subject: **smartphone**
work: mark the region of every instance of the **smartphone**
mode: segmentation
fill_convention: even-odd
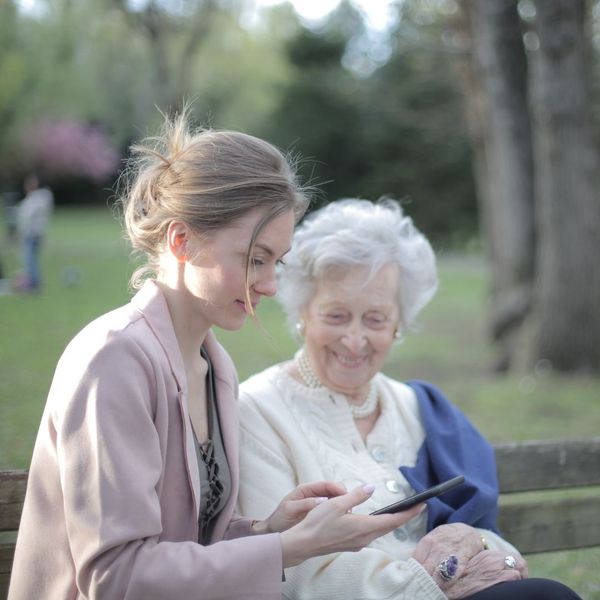
[[[430,498],[438,496],[463,483],[465,477],[461,475],[431,487],[421,492],[370,513],[372,515],[387,514],[394,513],[406,510]]]

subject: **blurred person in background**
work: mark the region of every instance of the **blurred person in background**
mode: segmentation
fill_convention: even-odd
[[[16,291],[34,293],[40,291],[42,280],[40,268],[40,256],[43,242],[50,220],[54,204],[53,194],[49,187],[42,185],[38,174],[32,173],[24,179],[24,186],[25,196],[18,206],[17,213],[18,232],[21,244],[23,267],[23,275],[16,283]]]
[[[239,513],[268,515],[283,491],[304,482],[322,478],[339,481],[350,489],[367,481],[376,483],[375,492],[354,512],[367,514],[452,477],[464,475],[464,484],[428,502],[426,511],[358,552],[313,558],[288,571],[283,595],[289,600],[417,600],[472,599],[551,600],[579,598],[575,593],[556,581],[528,578],[527,564],[516,548],[501,538],[496,527],[498,489],[493,448],[454,405],[432,384],[420,381],[399,382],[380,372],[393,346],[414,324],[417,315],[437,290],[436,260],[430,244],[392,199],[378,203],[350,199],[332,203],[308,216],[295,232],[292,249],[279,269],[280,299],[292,328],[304,342],[292,360],[271,367],[240,384],[241,439]]]
[[[320,554],[357,549],[413,518],[424,505],[404,514],[371,516],[353,514],[350,509],[368,499],[375,486],[363,484],[348,492],[337,483],[321,481],[288,488],[271,513],[260,520],[234,518],[239,483],[237,377],[232,361],[211,330],[214,325],[227,330],[239,330],[263,297],[276,294],[275,266],[289,250],[295,221],[303,214],[308,201],[284,155],[267,142],[240,132],[190,129],[186,112],[166,123],[163,135],[135,146],[122,196],[125,225],[131,243],[146,259],[131,281],[137,293],[128,304],[94,320],[73,338],[58,362],[33,453],[8,595],[10,600],[86,598],[204,600],[230,598],[273,600],[281,598],[282,570]]]

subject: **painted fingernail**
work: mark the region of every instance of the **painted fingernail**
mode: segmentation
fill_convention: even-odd
[[[363,489],[365,493],[371,494],[375,489],[376,485],[372,483],[368,483],[368,484],[363,485]]]

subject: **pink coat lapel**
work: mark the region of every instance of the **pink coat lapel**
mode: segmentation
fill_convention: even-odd
[[[196,510],[200,504],[200,486],[199,473],[188,409],[188,396],[187,382],[183,360],[170,318],[164,318],[170,313],[166,301],[158,286],[152,281],[147,281],[131,302],[143,313],[149,325],[163,347],[179,389],[179,402],[184,433],[184,441],[188,475],[194,497]],[[209,331],[204,341],[204,345],[213,367],[223,441],[232,479],[232,492],[213,529],[213,539],[221,539],[233,514],[239,487],[239,419],[237,407],[238,389],[238,381],[235,368],[229,356],[218,341],[213,332]]]

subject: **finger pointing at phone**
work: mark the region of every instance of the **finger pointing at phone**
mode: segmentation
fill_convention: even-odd
[[[351,512],[354,507],[360,505],[371,496],[375,488],[371,483],[355,488],[344,494],[321,503],[311,510],[300,523],[281,534],[283,550],[284,567],[293,566],[313,556],[344,551],[357,551],[378,537],[403,525],[422,511],[425,506],[421,504],[403,512],[395,514],[385,514],[376,516],[355,514]]]

